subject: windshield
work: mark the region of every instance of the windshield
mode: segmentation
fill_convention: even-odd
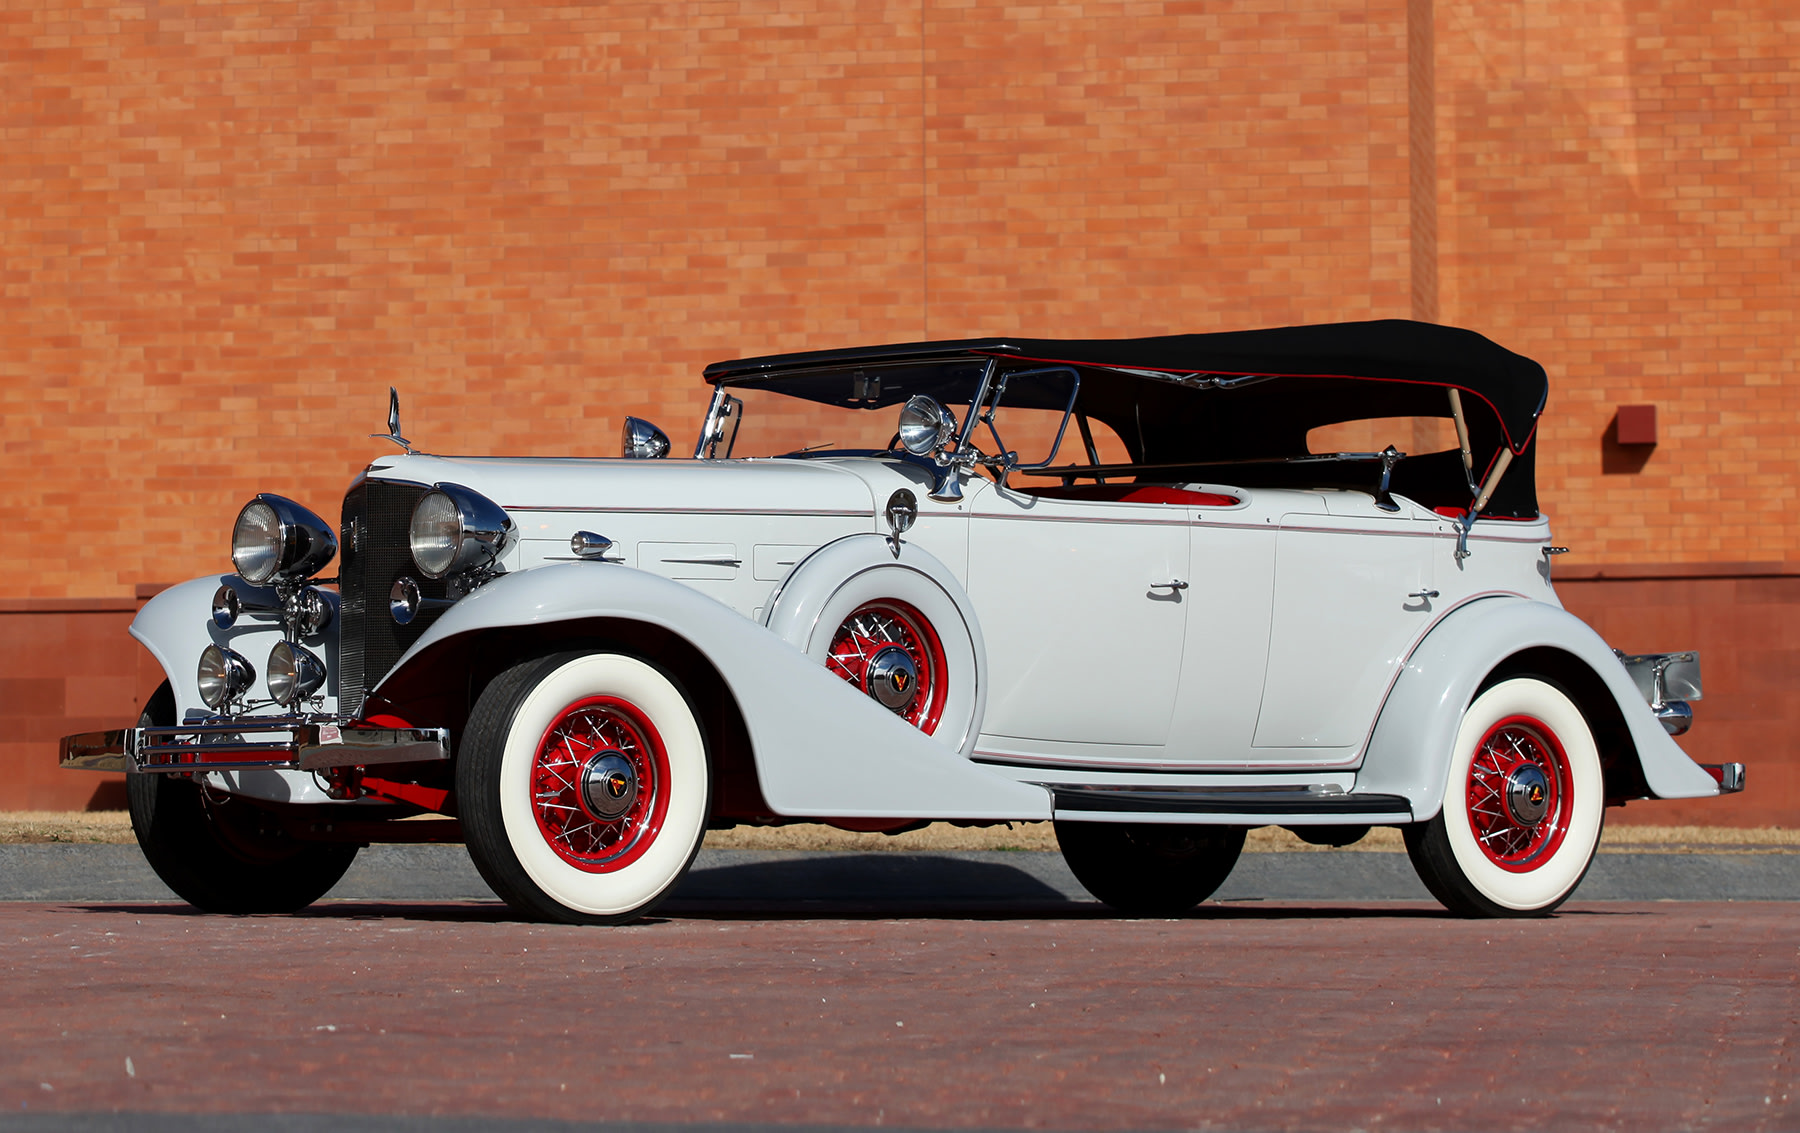
[[[896,446],[900,409],[911,397],[928,396],[950,411],[962,429],[989,365],[984,361],[963,359],[871,367],[835,368],[727,384],[725,391],[742,403],[734,412],[736,432],[729,454],[738,458],[880,452]],[[1060,367],[1049,370],[1015,371],[996,376],[988,396],[999,401],[991,420],[984,419],[968,438],[976,454],[996,455],[1003,447],[1020,463],[1046,462],[1053,453],[1078,382],[1072,370]]]
[[[817,403],[787,394],[778,382],[766,385],[732,387],[729,392],[742,401],[737,435],[730,454],[735,458],[847,452],[876,452],[888,449],[896,431],[900,407]],[[960,422],[966,418],[968,399],[946,405]]]

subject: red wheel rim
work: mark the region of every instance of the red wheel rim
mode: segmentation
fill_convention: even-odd
[[[947,667],[942,643],[927,619],[917,609],[904,602],[886,599],[862,605],[845,619],[833,637],[826,660],[827,668],[858,688],[868,692],[869,667],[878,652],[891,646],[901,648],[917,670],[917,686],[910,703],[896,714],[928,735],[936,731],[948,693]]]
[[[1489,861],[1509,872],[1529,872],[1555,856],[1568,830],[1572,808],[1573,786],[1569,760],[1551,728],[1533,717],[1512,716],[1495,723],[1482,738],[1471,761],[1466,789],[1468,818],[1473,838]]]
[[[588,873],[606,873],[627,867],[648,849],[661,829],[668,807],[669,762],[661,738],[648,718],[631,703],[613,696],[586,697],[564,709],[546,730],[537,747],[530,778],[532,810],[542,837],[563,861]],[[629,781],[630,794],[615,814],[594,804],[594,779],[601,774],[611,775],[610,782]]]

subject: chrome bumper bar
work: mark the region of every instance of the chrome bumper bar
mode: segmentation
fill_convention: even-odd
[[[1716,765],[1701,765],[1703,770],[1713,777],[1719,785],[1720,795],[1743,792],[1745,785],[1745,766],[1741,763],[1735,762]]]
[[[75,734],[62,738],[59,763],[62,768],[110,771],[167,772],[258,769],[310,770],[449,759],[449,733],[443,728],[380,728],[302,717],[244,717],[235,719],[206,720],[175,726],[146,727]]]

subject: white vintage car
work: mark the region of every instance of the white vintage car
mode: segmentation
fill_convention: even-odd
[[[234,573],[193,580],[154,597],[131,627],[168,674],[136,728],[65,738],[65,766],[126,769],[134,827],[149,862],[177,894],[207,911],[293,911],[324,895],[368,842],[462,841],[493,890],[527,917],[612,923],[644,914],[680,882],[709,827],[815,821],[860,831],[900,831],[934,819],[969,824],[1051,820],[1072,871],[1097,898],[1128,914],[1179,914],[1210,895],[1232,870],[1249,827],[1280,824],[1312,843],[1348,845],[1376,825],[1401,827],[1418,874],[1448,909],[1471,915],[1543,914],[1570,896],[1593,859],[1606,805],[1741,790],[1742,764],[1698,767],[1675,745],[1701,689],[1693,654],[1621,657],[1559,605],[1550,581],[1554,545],[1535,498],[1532,439],[1547,390],[1543,368],[1467,330],[1394,321],[1112,341],[964,340],[817,352],[718,363],[693,460],[671,460],[661,431],[627,418],[621,460],[428,456],[402,437],[394,398],[387,436],[401,447],[355,479],[335,527],[292,500],[262,494],[241,509],[232,537]]]

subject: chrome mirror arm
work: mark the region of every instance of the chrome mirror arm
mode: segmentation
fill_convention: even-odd
[[[1400,452],[1391,444],[1377,456],[1381,464],[1381,471],[1375,499],[1376,506],[1382,510],[1390,512],[1398,512],[1401,506],[1393,500],[1390,491],[1391,475],[1396,465],[1406,454]]]

